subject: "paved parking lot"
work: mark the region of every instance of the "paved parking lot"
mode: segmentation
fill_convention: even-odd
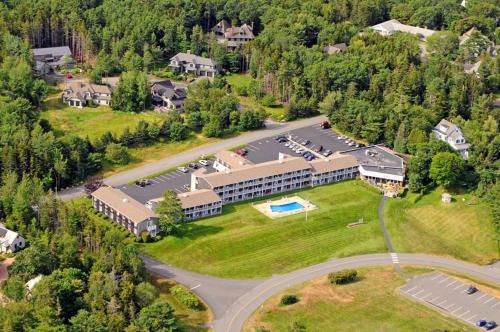
[[[478,291],[471,295],[466,294],[466,291],[470,285],[462,282],[452,277],[440,272],[434,272],[412,278],[405,286],[399,289],[404,294],[412,298],[422,302],[429,306],[453,316],[475,326],[476,321],[482,319],[489,321],[493,320],[500,323],[500,300],[497,298],[481,291],[480,286]],[[492,330],[500,330],[498,327]]]
[[[140,202],[144,203],[151,199],[161,197],[166,190],[173,190],[179,193],[187,191],[184,186],[190,184],[191,169],[187,174],[176,170],[151,179],[151,184],[142,188],[136,185],[125,185],[120,187],[121,190]],[[324,150],[330,149],[333,152],[344,151],[354,149],[343,141],[336,138],[340,135],[330,129],[323,129],[319,123],[315,125],[294,130],[283,135],[291,135],[293,140],[300,143],[306,140],[310,140],[309,149],[315,149],[322,144]],[[278,159],[279,152],[295,155],[293,151],[278,142],[272,137],[262,139],[252,142],[247,145],[248,154],[244,157],[255,163],[260,163]],[[210,165],[207,169],[209,172],[214,171]],[[194,160],[198,156],[193,156]]]

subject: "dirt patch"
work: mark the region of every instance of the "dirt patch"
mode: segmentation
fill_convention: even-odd
[[[15,261],[15,257],[10,257],[12,258],[7,258],[3,261],[0,264],[0,283],[8,279],[8,272],[7,270],[10,265]]]
[[[299,295],[300,300],[299,304],[307,305],[307,304],[325,300],[329,301],[346,303],[354,301],[354,294],[345,287],[338,287],[331,285],[326,275],[315,280],[301,290],[298,295]]]

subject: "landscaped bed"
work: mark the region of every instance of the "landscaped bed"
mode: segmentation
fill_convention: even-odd
[[[257,310],[247,323],[244,330],[248,332],[263,331],[291,331],[293,326],[303,326],[308,331],[436,331],[472,331],[473,328],[403,296],[396,290],[406,282],[391,266],[381,268],[366,268],[358,270],[358,281],[347,285],[331,285],[326,276],[309,281],[286,290],[270,298],[262,307]],[[299,302],[286,306],[280,304],[280,300],[284,294],[293,294],[297,296]],[[425,272],[421,269],[406,269],[410,274]]]
[[[190,270],[223,277],[248,278],[269,276],[273,274],[284,273],[327,260],[332,257],[341,257],[359,254],[385,251],[385,246],[378,222],[377,211],[381,196],[378,191],[359,181],[353,180],[296,192],[301,197],[314,203],[318,208],[309,212],[307,222],[304,213],[272,220],[255,210],[249,201],[223,207],[223,215],[181,225],[182,237],[167,237],[158,242],[139,245],[142,251],[162,261]],[[347,225],[362,218],[366,224],[348,229]],[[280,194],[276,198],[284,196]]]
[[[490,212],[487,206],[470,195],[452,195],[453,200],[450,204],[441,202],[441,190],[435,190],[419,198],[416,194],[408,194],[404,199],[393,199],[386,202],[385,219],[393,244],[398,252],[430,253],[432,254],[452,256],[458,259],[470,261],[477,264],[486,264],[499,258],[499,249],[492,223]]]

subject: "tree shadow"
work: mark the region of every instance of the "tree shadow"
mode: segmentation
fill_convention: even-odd
[[[178,225],[178,232],[176,237],[181,238],[186,238],[191,240],[195,240],[202,237],[215,234],[223,230],[223,227],[217,226],[203,225],[196,223],[186,223]]]

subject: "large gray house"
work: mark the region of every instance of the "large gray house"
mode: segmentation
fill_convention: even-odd
[[[97,105],[111,105],[111,95],[112,93],[110,89],[107,85],[102,85],[92,84],[80,82],[72,82],[66,84],[63,91],[62,97],[62,101],[72,107],[82,108],[90,102],[92,102]]]
[[[156,82],[152,84],[151,89],[152,101],[154,105],[164,108],[168,110],[176,110],[181,111],[183,108],[184,102],[187,96],[187,92],[185,88],[177,87],[169,80],[163,80],[165,81]]]
[[[176,71],[184,72],[196,76],[208,77],[213,78],[217,74],[219,70],[219,66],[212,59],[199,56],[192,54],[189,50],[185,53],[179,53],[171,58],[169,66]]]
[[[227,21],[223,20],[214,26],[212,30],[214,33],[218,42],[226,44],[228,48],[233,49],[250,41],[255,38],[253,31],[253,25],[244,24],[240,26],[231,26]]]
[[[34,69],[36,73],[40,75],[47,74],[50,70],[54,70],[58,69],[63,66],[72,67],[75,62],[72,56],[72,52],[68,46],[62,46],[60,47],[36,48],[31,50],[35,64]]]

